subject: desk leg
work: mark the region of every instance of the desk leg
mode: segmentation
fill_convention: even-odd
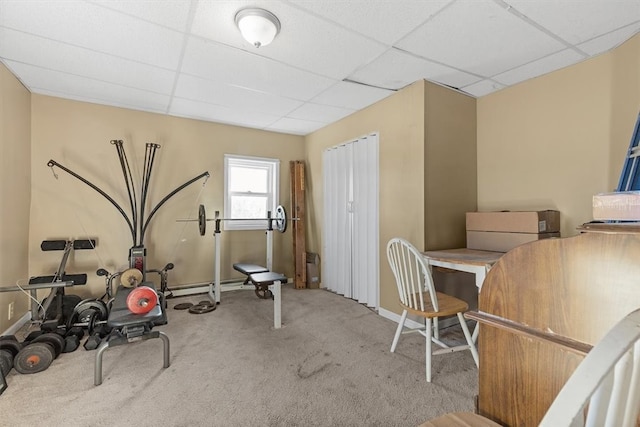
[[[269,285],[269,289],[272,293],[274,298],[274,329],[281,329],[281,281],[276,281],[271,285]]]
[[[478,290],[478,296],[480,295],[482,286],[488,272],[490,268],[490,265],[485,265],[483,269],[478,269],[475,274],[475,279]],[[477,340],[479,332],[479,322],[476,323],[472,336],[473,343],[477,343]]]

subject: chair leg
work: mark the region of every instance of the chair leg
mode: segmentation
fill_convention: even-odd
[[[474,359],[476,366],[479,367],[479,358],[476,346],[475,347],[474,341],[469,331],[468,326],[466,322],[462,313],[457,313],[458,319],[461,325],[464,335],[469,346],[469,350],[470,350]]]
[[[400,336],[404,327],[404,325],[408,313],[407,310],[403,310],[403,312],[394,337],[391,348],[391,353],[395,352],[396,347],[398,343]]]
[[[426,328],[425,334],[426,342],[426,348],[425,352],[426,360],[425,364],[426,374],[426,378],[427,382],[431,382],[431,369],[432,347],[432,323],[431,318],[425,318]]]
[[[439,340],[439,331],[438,318],[436,317],[434,318],[433,319],[433,335],[436,340]]]

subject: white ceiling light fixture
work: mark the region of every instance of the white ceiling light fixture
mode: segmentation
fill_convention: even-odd
[[[272,13],[266,10],[257,8],[249,8],[238,11],[235,17],[235,22],[244,38],[257,48],[270,44],[279,32],[281,27],[278,18]]]

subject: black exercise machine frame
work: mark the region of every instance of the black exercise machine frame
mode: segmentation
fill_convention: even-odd
[[[82,176],[52,159],[47,162],[47,166],[51,168],[57,167],[85,184],[97,192],[113,205],[126,221],[130,231],[133,245],[129,252],[129,261],[130,267],[139,269],[143,275],[143,281],[146,280],[146,271],[145,264],[146,250],[144,246],[144,239],[146,231],[152,218],[159,209],[163,205],[177,193],[193,183],[203,178],[209,178],[210,174],[206,171],[177,187],[169,193],[153,208],[145,219],[144,216],[151,176],[157,149],[161,147],[158,143],[146,143],[140,199],[140,203],[138,204],[133,178],[122,140],[111,140],[110,143],[115,146],[122,171],[131,210],[131,219],[119,204],[103,190]],[[167,289],[161,289],[162,293]]]

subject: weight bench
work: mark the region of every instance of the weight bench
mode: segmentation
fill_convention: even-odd
[[[103,353],[109,348],[134,342],[157,338],[162,338],[164,351],[163,367],[167,369],[170,365],[170,345],[168,336],[164,332],[151,330],[155,325],[167,324],[164,299],[160,294],[156,306],[147,313],[143,314],[134,314],[127,307],[127,297],[134,288],[127,288],[120,285],[118,289],[107,320],[107,325],[112,328],[112,333],[98,346],[95,360],[94,383],[98,387],[102,382],[102,361]],[[148,282],[141,284],[155,289],[153,283]]]
[[[265,292],[270,292],[274,300],[274,328],[277,329],[281,328],[281,284],[287,284],[287,277],[283,274],[266,271],[249,275],[249,280],[256,285],[256,287]]]
[[[268,272],[270,271],[268,269],[259,265],[239,263],[234,263],[233,268],[246,276],[246,278],[242,285],[246,285],[252,281],[250,277],[252,274]]]

